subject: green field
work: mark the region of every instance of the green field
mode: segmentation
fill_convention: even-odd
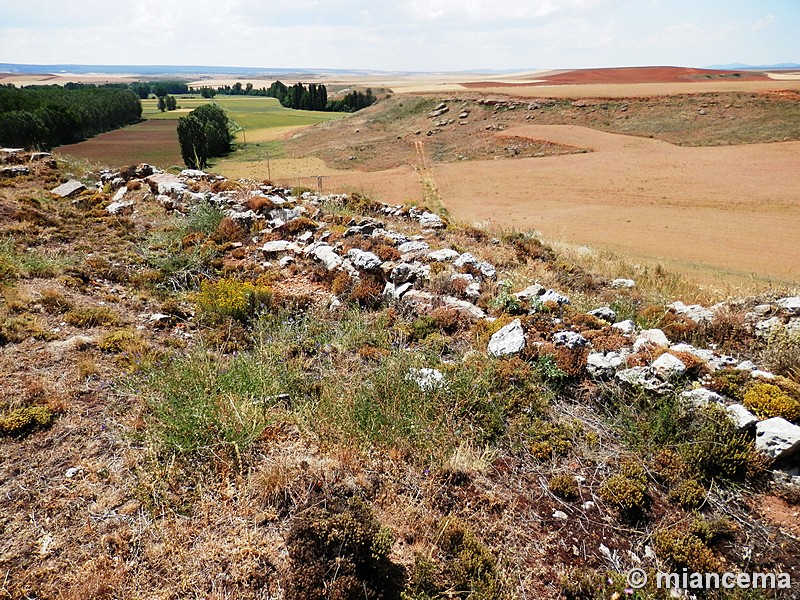
[[[314,111],[300,111],[282,107],[277,99],[251,96],[216,96],[213,101],[220,105],[232,120],[247,133],[279,127],[289,127],[311,125],[343,117],[346,113],[338,113]],[[158,111],[156,99],[142,100],[144,119],[177,119],[195,108],[212,101],[197,95],[181,95],[176,97],[179,109],[174,111],[164,112]]]
[[[143,110],[142,117],[145,121],[74,144],[57,148],[60,153],[78,156],[113,167],[145,161],[162,168],[181,164],[180,151],[177,138],[177,119],[194,109],[212,101],[197,95],[176,95],[178,110],[167,112],[159,112],[155,98],[142,101]],[[251,161],[267,152],[273,157],[280,155],[279,142],[273,140],[286,128],[303,127],[343,117],[348,113],[305,111],[283,108],[275,98],[240,96],[218,96],[213,100],[222,107],[237,127],[235,151],[226,157],[227,161]]]

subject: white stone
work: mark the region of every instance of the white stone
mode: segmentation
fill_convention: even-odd
[[[696,304],[694,305],[687,305],[680,301],[677,301],[667,306],[674,310],[676,314],[682,315],[697,323],[710,321],[714,316],[714,311]]]
[[[548,289],[542,294],[537,299],[542,303],[552,302],[561,305],[570,304],[570,299],[556,291],[551,289]]]
[[[408,379],[415,382],[421,391],[431,391],[445,386],[445,381],[444,376],[439,370],[432,368],[421,368],[419,369],[411,368],[407,375]]]
[[[756,428],[756,448],[777,460],[789,458],[800,450],[800,427],[799,427],[780,417],[774,417],[757,423]]]
[[[670,350],[677,352],[684,352],[690,354],[703,361],[710,361],[714,359],[714,355],[713,351],[706,349],[699,349],[689,344],[683,343],[671,345]]]
[[[129,214],[133,212],[134,201],[130,200],[126,201],[121,201],[113,202],[107,206],[105,210],[112,215],[120,215]]]
[[[384,295],[394,299],[401,299],[405,293],[409,291],[413,286],[413,284],[409,282],[397,285],[391,282],[387,282],[384,287],[383,294]]]
[[[643,389],[659,393],[665,393],[673,389],[669,384],[655,377],[648,367],[632,367],[627,369],[617,371],[615,378],[620,384],[635,389]]]
[[[766,379],[768,380],[775,379],[775,375],[769,372],[761,370],[756,369],[751,371],[751,375],[754,379],[757,378]]]
[[[596,352],[588,354],[587,361],[587,371],[590,376],[599,379],[605,379],[613,377],[617,369],[622,366],[624,362],[624,358],[622,354],[615,352],[608,352],[606,353]]]
[[[558,510],[557,510],[553,512],[553,518],[564,520],[568,519],[568,515],[562,511]]]
[[[610,307],[604,306],[590,311],[586,314],[588,314],[609,323],[614,323],[617,317],[615,312]]]
[[[669,347],[669,340],[661,329],[650,329],[641,331],[634,343],[633,349],[636,353],[647,346],[664,347]]]
[[[781,328],[783,325],[782,321],[778,316],[755,323],[754,332],[757,337],[767,337],[776,330]]]
[[[800,316],[800,296],[795,296],[793,297],[788,297],[780,299],[775,303],[790,314],[794,316]]]
[[[613,289],[629,289],[635,287],[635,281],[630,279],[618,278],[610,282],[610,287]]]
[[[418,252],[424,251],[429,249],[429,245],[425,242],[421,241],[409,241],[399,245],[397,249],[403,254],[413,253]]]
[[[516,319],[499,330],[492,336],[489,342],[487,352],[492,356],[504,356],[516,354],[520,352],[525,348],[526,342],[524,331],[520,319]]]
[[[446,248],[434,251],[428,253],[427,257],[432,260],[439,262],[447,262],[451,261],[455,259],[460,255],[456,250]]]
[[[311,253],[313,257],[322,262],[329,272],[342,266],[343,258],[338,254],[335,251],[330,245],[324,244],[316,247]]]
[[[127,186],[121,186],[116,192],[112,199],[112,202],[118,202],[122,200],[126,194],[128,190]]]
[[[681,360],[669,353],[664,353],[655,360],[650,366],[651,371],[660,379],[664,381],[670,381],[679,377],[686,371],[686,366]]]
[[[529,300],[533,298],[537,298],[541,295],[545,293],[546,289],[539,284],[534,284],[530,286],[519,292],[513,295],[522,300]]]
[[[574,349],[588,345],[589,341],[579,333],[570,331],[561,331],[553,334],[553,342],[555,346],[559,347],[563,346],[569,349]]]
[[[726,407],[726,410],[739,431],[746,430],[758,423],[758,418],[745,407],[741,404],[735,403]]]
[[[424,212],[416,218],[423,228],[443,228],[445,225],[441,218],[437,215],[433,213],[429,212]]]
[[[626,320],[611,324],[612,328],[617,330],[623,335],[627,336],[631,336],[636,333],[637,327],[632,320]]]
[[[291,251],[294,252],[298,252],[302,249],[296,243],[284,240],[276,240],[267,242],[262,246],[261,250],[267,258],[274,255]]]
[[[711,390],[704,388],[698,388],[682,392],[681,397],[693,405],[697,407],[705,406],[713,403],[724,405],[725,403],[725,398],[719,394]]]
[[[51,193],[59,197],[65,198],[86,190],[86,186],[78,180],[70,180],[65,183],[51,190]]]
[[[373,253],[356,248],[353,248],[348,251],[347,255],[355,267],[364,270],[371,270],[379,268],[383,261],[378,256]]]
[[[440,298],[441,305],[445,308],[454,310],[463,316],[473,321],[475,321],[487,317],[484,311],[470,302],[449,296],[444,296]]]

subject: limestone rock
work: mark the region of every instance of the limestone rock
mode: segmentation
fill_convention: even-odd
[[[499,330],[490,338],[487,351],[492,356],[504,356],[516,354],[520,352],[525,348],[526,342],[524,331],[520,319],[516,319]]]
[[[113,202],[107,206],[105,210],[112,215],[124,215],[133,213],[134,202],[131,200],[121,200]]]
[[[423,391],[432,391],[445,386],[445,381],[444,376],[439,370],[432,368],[411,368],[406,377],[413,382]]]
[[[442,249],[435,251],[429,252],[427,256],[430,260],[433,260],[439,262],[448,262],[454,260],[459,257],[459,253],[452,249]]]
[[[715,404],[725,405],[725,397],[713,391],[706,388],[698,388],[682,392],[681,397],[697,408],[711,404]]]
[[[642,389],[658,393],[665,393],[671,390],[672,386],[656,377],[652,373],[648,367],[633,367],[626,369],[617,371],[615,378],[620,385],[637,390]]]
[[[337,269],[342,265],[343,259],[330,245],[322,244],[312,250],[311,254],[314,258],[323,263],[327,270],[330,271]]]
[[[403,254],[413,253],[418,252],[425,251],[429,249],[429,245],[425,242],[421,241],[409,241],[399,245],[397,249]]]
[[[653,362],[650,366],[651,372],[657,377],[663,381],[670,381],[679,377],[686,372],[686,366],[681,360],[669,353],[664,353]]]
[[[758,423],[758,418],[745,407],[741,404],[735,403],[726,407],[727,412],[731,418],[738,430],[742,431],[749,429]]]
[[[633,349],[636,352],[648,346],[661,347],[669,347],[669,341],[663,331],[659,329],[642,330],[634,343]]]
[[[609,379],[613,377],[616,372],[624,363],[624,356],[616,352],[593,352],[588,355],[587,360],[587,371],[590,376],[597,379]]]
[[[756,426],[756,448],[777,460],[783,460],[791,457],[800,451],[800,427],[799,427],[780,417],[775,417],[759,422]]]
[[[613,289],[629,289],[635,287],[635,281],[630,279],[618,278],[610,282],[610,287]]]
[[[348,251],[347,255],[348,257],[356,268],[364,270],[371,270],[380,268],[383,261],[373,253],[356,248],[353,248]]]
[[[520,299],[527,301],[537,298],[546,292],[546,288],[539,284],[534,284],[529,286],[523,290],[513,295]]]
[[[570,350],[583,347],[589,344],[588,340],[579,333],[570,331],[560,331],[553,334],[553,342],[556,347],[565,347]]]
[[[62,198],[66,198],[86,190],[86,186],[79,181],[73,179],[51,190],[51,193]]]
[[[788,297],[780,299],[775,303],[782,308],[786,312],[793,316],[800,316],[800,296],[796,296],[792,297]]]
[[[605,306],[589,311],[588,314],[605,321],[609,323],[614,323],[617,317],[616,313],[609,307]]]
[[[757,337],[767,337],[775,331],[779,329],[783,326],[783,322],[779,317],[775,316],[775,317],[757,322],[754,327],[754,332]]]
[[[262,246],[261,250],[265,256],[265,258],[269,258],[281,253],[290,252],[298,252],[302,249],[296,243],[284,240],[276,240],[267,242]]]
[[[622,335],[627,336],[631,336],[636,333],[637,329],[635,323],[631,320],[626,320],[618,322],[612,324],[612,328],[618,330]]]
[[[691,320],[698,323],[710,321],[714,316],[714,312],[711,309],[705,308],[700,305],[687,305],[680,301],[676,301],[666,307],[673,309],[672,310],[677,314],[685,316]]]

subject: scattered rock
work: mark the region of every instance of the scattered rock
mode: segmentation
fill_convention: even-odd
[[[86,186],[79,181],[73,179],[51,190],[51,193],[58,197],[66,198],[86,190]]]
[[[611,324],[612,328],[618,330],[622,335],[627,336],[631,336],[635,334],[637,330],[637,326],[635,324],[632,320],[626,320]]]
[[[545,288],[539,284],[534,284],[529,286],[523,290],[513,295],[522,300],[528,301],[534,298],[537,298],[546,292],[546,288]]]
[[[788,313],[793,316],[800,316],[800,296],[796,296],[792,297],[787,297],[779,300],[775,303]]]
[[[555,290],[549,289],[542,294],[537,298],[542,304],[550,302],[556,304],[560,306],[570,304],[570,299]]]
[[[669,347],[669,341],[663,331],[659,329],[642,330],[634,343],[633,350],[637,352],[647,347]]]
[[[127,215],[133,213],[134,202],[131,200],[122,200],[113,202],[107,206],[105,210],[112,215]]]
[[[420,241],[409,241],[398,245],[397,250],[403,254],[407,254],[420,252],[429,250],[429,246],[426,242]]]
[[[604,353],[594,352],[588,355],[587,360],[587,371],[590,376],[596,379],[609,379],[613,377],[616,372],[624,363],[624,356],[616,352],[608,352]]]
[[[756,337],[767,337],[783,326],[783,321],[778,317],[777,316],[761,321],[755,324],[754,329],[754,333]]]
[[[671,385],[654,376],[648,367],[634,367],[617,371],[615,377],[620,385],[637,390],[642,389],[660,394],[668,392],[672,389]]]
[[[343,259],[329,244],[319,244],[310,252],[313,257],[323,263],[328,271],[332,271],[342,266]]]
[[[261,250],[265,256],[266,259],[282,253],[289,252],[297,252],[301,251],[300,246],[293,242],[281,240],[280,240],[266,242],[261,248]]]
[[[553,342],[556,347],[565,347],[570,350],[583,347],[589,344],[588,340],[579,333],[570,331],[561,331],[553,334]]]
[[[609,284],[612,289],[629,289],[635,287],[635,281],[630,279],[619,278],[612,281]]]
[[[456,251],[451,249],[440,249],[442,250],[433,251],[428,253],[427,257],[432,260],[439,262],[449,262],[454,260],[461,255]]]
[[[694,305],[687,305],[679,301],[677,301],[666,306],[672,309],[677,314],[685,316],[693,321],[698,323],[711,321],[714,316],[714,311],[696,304]]]
[[[697,408],[711,404],[717,404],[724,405],[726,399],[719,394],[706,388],[698,388],[682,392],[681,397]]]
[[[11,178],[28,175],[30,174],[30,169],[27,167],[17,165],[19,166],[5,167],[0,170],[0,178]]]
[[[686,370],[686,366],[681,360],[669,353],[664,353],[653,362],[650,366],[652,373],[657,377],[663,381],[671,381],[681,376]]]
[[[589,311],[588,314],[594,316],[599,319],[603,320],[609,323],[614,323],[617,317],[616,313],[609,307],[605,306]]]
[[[743,431],[748,430],[758,423],[758,418],[745,407],[741,404],[735,403],[726,407],[727,412],[731,418],[738,430]]]
[[[348,257],[356,268],[364,270],[372,270],[380,268],[383,261],[376,255],[371,252],[361,250],[357,248],[353,248],[348,251],[347,255]]]
[[[799,427],[780,417],[775,417],[756,423],[756,448],[776,460],[785,460],[795,455],[800,449],[800,427]]]
[[[416,383],[420,390],[425,391],[432,391],[446,386],[444,376],[439,370],[432,368],[411,368],[406,378]]]
[[[526,342],[524,331],[520,319],[516,319],[497,331],[490,339],[487,350],[489,355],[498,357],[516,354],[520,352],[525,348]]]

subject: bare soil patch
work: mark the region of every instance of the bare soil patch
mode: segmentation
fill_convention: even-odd
[[[623,251],[630,256],[666,262],[684,270],[792,282],[800,280],[796,251],[800,241],[800,173],[796,168],[800,142],[705,148],[682,148],[662,141],[616,135],[575,126],[524,126],[509,131],[515,135],[549,139],[558,143],[590,146],[594,152],[572,156],[435,166],[436,181],[444,204],[456,218],[522,229],[536,229],[548,236]]]
[[[176,120],[149,120],[117,130],[101,134],[83,142],[57,147],[54,152],[58,154],[67,154],[80,157],[109,166],[116,166],[146,162],[162,168],[183,164],[177,137]]]

